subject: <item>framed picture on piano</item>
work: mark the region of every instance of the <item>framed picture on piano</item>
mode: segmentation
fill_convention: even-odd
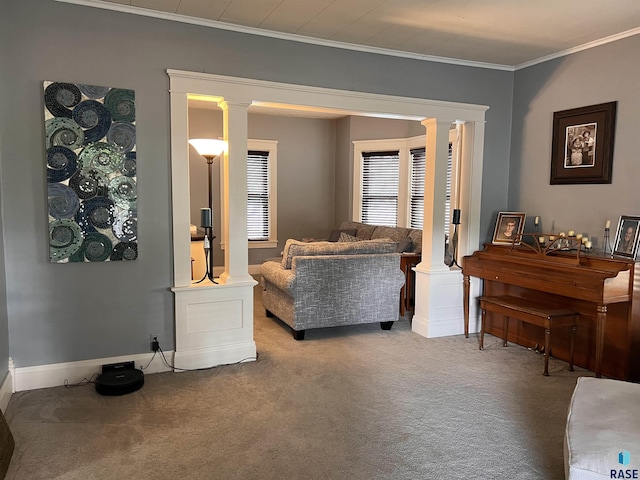
[[[619,256],[635,259],[638,249],[640,237],[640,217],[636,216],[628,216],[624,215],[620,217],[614,243],[613,254]]]
[[[521,242],[521,238],[524,228],[526,214],[521,212],[499,212],[497,218],[492,242],[493,244],[514,245],[519,245]]]

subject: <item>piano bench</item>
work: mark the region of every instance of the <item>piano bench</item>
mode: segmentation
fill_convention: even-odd
[[[545,328],[544,354],[545,358],[543,375],[548,376],[548,361],[550,352],[551,334],[551,329],[558,327],[571,327],[571,338],[569,370],[573,372],[574,339],[579,313],[574,311],[550,307],[522,298],[505,295],[499,296],[479,296],[480,305],[482,314],[481,319],[480,350],[484,350],[484,336],[487,310],[504,316],[504,333],[503,346],[507,346],[509,318],[512,317],[524,322]]]

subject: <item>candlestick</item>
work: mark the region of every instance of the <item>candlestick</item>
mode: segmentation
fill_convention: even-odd
[[[606,223],[605,228],[608,229],[610,228],[610,220],[607,220]]]
[[[534,225],[538,226],[539,224],[539,218],[537,215],[534,220]]]

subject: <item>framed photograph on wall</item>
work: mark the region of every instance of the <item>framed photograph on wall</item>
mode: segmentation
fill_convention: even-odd
[[[496,223],[492,242],[493,244],[514,245],[519,245],[521,242],[521,238],[524,228],[526,214],[521,212],[499,212]]]
[[[556,112],[553,117],[553,130],[550,184],[582,184],[611,183],[617,101],[606,103]]]
[[[624,215],[620,217],[614,243],[613,254],[634,259],[637,253],[640,236],[639,234],[640,228],[640,216],[626,216]]]

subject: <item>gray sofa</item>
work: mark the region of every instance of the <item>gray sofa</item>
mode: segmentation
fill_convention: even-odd
[[[398,243],[397,250],[403,252],[421,254],[422,242],[422,230],[402,227],[393,227],[365,224],[360,222],[350,221],[343,221],[337,230],[334,230],[331,234],[335,239],[339,232],[341,232],[354,236],[359,240],[382,239],[389,239]]]
[[[400,269],[400,254],[396,252],[399,243],[383,239],[352,242],[328,242],[324,241],[308,243],[290,239],[286,242],[281,261],[273,260],[264,262],[261,267],[262,284],[263,288],[262,301],[268,316],[275,316],[291,327],[295,339],[302,340],[307,329],[379,322],[383,329],[390,329],[394,321],[398,320],[400,292],[405,277]]]

